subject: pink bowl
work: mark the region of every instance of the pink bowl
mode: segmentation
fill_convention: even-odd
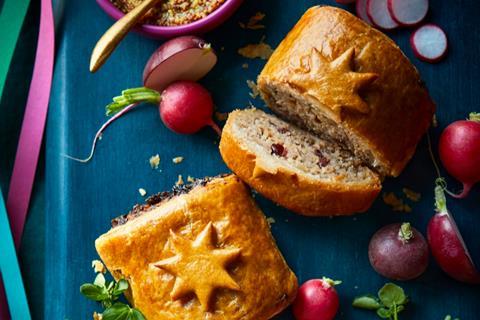
[[[161,26],[146,24],[138,26],[135,30],[140,33],[150,37],[160,39],[171,38],[183,35],[201,34],[211,30],[218,26],[231,16],[244,0],[226,0],[221,6],[204,18],[201,19],[188,24],[176,26]],[[99,6],[111,17],[116,20],[117,20],[124,16],[124,13],[117,8],[108,0],[96,0]]]

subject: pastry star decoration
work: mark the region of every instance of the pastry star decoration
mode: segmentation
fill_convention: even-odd
[[[296,69],[289,77],[288,82],[293,85],[305,90],[306,93],[314,97],[323,104],[331,108],[338,116],[343,107],[356,110],[362,113],[368,113],[370,109],[366,102],[358,95],[358,91],[373,82],[379,75],[372,73],[360,73],[352,70],[352,66],[355,53],[354,48],[350,48],[333,61],[328,61],[316,48],[312,48],[310,55],[301,59],[301,67]]]
[[[218,249],[213,245],[215,229],[210,221],[193,242],[177,235],[170,230],[171,238],[171,242],[176,255],[172,257],[154,263],[155,266],[173,274],[176,278],[171,295],[172,300],[177,300],[189,294],[194,293],[198,299],[204,311],[210,310],[211,297],[216,288],[224,288],[234,290],[240,290],[239,286],[226,270],[226,267],[240,255],[240,249],[235,248],[229,249]]]

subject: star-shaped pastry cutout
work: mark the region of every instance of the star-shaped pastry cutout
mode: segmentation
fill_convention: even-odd
[[[297,68],[292,72],[287,81],[291,84],[304,90],[308,94],[319,100],[319,102],[331,108],[339,116],[343,107],[356,110],[362,113],[368,113],[370,110],[366,102],[358,95],[358,91],[372,83],[379,75],[372,73],[362,73],[353,71],[352,68],[355,52],[354,48],[350,48],[333,61],[328,61],[316,48],[312,48],[310,55],[302,58],[300,68]]]
[[[155,266],[164,270],[176,277],[171,296],[172,300],[177,300],[189,294],[194,293],[199,301],[204,311],[209,310],[213,293],[218,288],[224,288],[234,290],[240,290],[239,286],[226,270],[226,267],[240,255],[240,249],[236,248],[226,249],[219,249],[214,244],[214,228],[211,222],[198,234],[196,239],[192,241],[181,237],[170,230],[171,237],[170,240],[176,255],[172,257],[154,263]]]

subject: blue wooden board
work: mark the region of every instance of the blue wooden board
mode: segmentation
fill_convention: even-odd
[[[108,230],[110,219],[129,210],[132,205],[143,200],[137,188],[144,188],[150,193],[170,189],[178,175],[200,177],[228,172],[218,152],[218,139],[212,131],[207,129],[196,135],[184,136],[172,133],[163,126],[154,107],[148,106],[141,107],[111,126],[105,133],[93,161],[85,165],[66,160],[61,154],[83,155],[88,151],[93,134],[105,119],[103,106],[123,89],[140,85],[143,67],[149,56],[160,43],[134,34],[129,35],[102,69],[93,75],[88,72],[89,57],[95,42],[112,22],[93,1],[71,0],[66,2],[63,20],[58,37],[58,52],[46,140],[45,175],[45,210],[35,203],[24,240],[23,268],[35,318],[43,319],[89,319],[93,311],[101,309],[80,295],[77,287],[95,277],[89,263],[97,257],[94,247],[94,238]],[[378,228],[390,222],[409,221],[423,232],[433,212],[433,189],[434,173],[426,148],[426,141],[422,140],[414,158],[400,177],[385,181],[384,191],[396,191],[398,195],[404,186],[422,193],[422,201],[411,204],[414,212],[407,214],[394,213],[380,198],[366,214],[342,218],[308,218],[297,216],[257,195],[257,200],[266,215],[275,219],[272,231],[283,254],[301,282],[324,275],[344,281],[338,288],[341,300],[341,309],[337,319],[375,319],[374,314],[354,309],[349,305],[356,295],[375,291],[387,281],[372,270],[368,262],[367,249],[369,238]],[[319,3],[335,5],[333,1],[288,0],[283,1],[267,0],[260,1],[246,0],[243,6],[226,24],[206,36],[217,51],[219,58],[218,66],[201,82],[212,91],[219,112],[245,107],[251,102],[258,107],[263,107],[262,101],[250,99],[245,81],[256,78],[265,61],[243,59],[236,52],[239,47],[260,40],[265,34],[267,44],[277,45],[306,9]],[[437,65],[425,64],[414,58],[408,44],[410,29],[389,33],[418,67],[438,105],[437,116],[441,127],[431,130],[434,142],[444,126],[455,119],[463,118],[475,108],[480,111],[480,99],[477,88],[480,83],[480,65],[478,61],[480,37],[477,16],[480,6],[474,1],[458,1],[434,0],[428,20],[442,25],[450,37],[450,53],[445,61]],[[402,284],[412,301],[402,315],[402,319],[443,319],[447,313],[466,319],[477,319],[480,312],[480,288],[457,283],[444,275],[432,260],[427,272],[417,280]],[[476,233],[480,220],[478,213],[480,192],[478,186],[466,201],[449,200],[450,206],[476,261],[480,265],[480,242]],[[252,31],[240,29],[237,22],[245,21],[258,10],[267,13],[265,30]],[[157,152],[163,159],[159,170],[152,170],[147,160]],[[10,115],[2,120],[14,132],[19,128],[9,123],[19,116]],[[11,170],[11,159],[1,154],[5,172]],[[175,166],[170,160],[177,155],[185,157],[184,162]],[[15,144],[2,138],[11,155]],[[286,311],[278,319],[292,319],[290,312]],[[36,196],[41,195],[43,178],[42,174]],[[242,69],[242,63],[248,63],[249,69]],[[6,104],[13,106],[14,102],[10,100]],[[458,187],[453,180],[451,187]]]

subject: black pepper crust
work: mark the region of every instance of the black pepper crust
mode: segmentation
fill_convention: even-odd
[[[180,185],[176,185],[169,191],[163,191],[149,197],[145,200],[145,204],[138,204],[134,205],[132,209],[128,213],[115,218],[111,220],[111,224],[112,228],[122,225],[138,217],[156,207],[163,202],[171,199],[177,196],[188,193],[195,188],[199,186],[204,187],[211,181],[217,178],[227,177],[230,174],[222,174],[216,176],[197,179],[193,182],[188,184]]]

